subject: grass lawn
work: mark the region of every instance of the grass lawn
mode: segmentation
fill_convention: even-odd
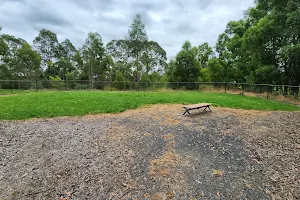
[[[186,104],[204,102],[211,103],[215,106],[257,110],[285,110],[287,111],[300,110],[300,107],[283,103],[270,101],[260,98],[220,93],[216,93],[193,91],[159,92],[120,92],[82,91],[60,92],[37,92],[25,93],[14,95],[6,95],[0,96],[0,119],[5,120],[13,120],[33,118],[64,116],[76,116],[88,114],[105,113],[114,113],[121,112],[128,109],[132,109],[147,104],[153,104],[176,103]]]

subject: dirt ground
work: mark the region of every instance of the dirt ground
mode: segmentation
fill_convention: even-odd
[[[0,121],[0,199],[71,199],[75,200],[108,199],[146,199],[150,200],[167,199],[252,199],[256,200],[271,199],[300,199],[300,112],[271,112],[249,111],[213,107],[212,112],[192,111],[192,116],[182,116],[183,110],[182,105],[156,105],[128,111],[118,114],[111,114],[77,117],[66,117],[47,119],[38,119],[22,121]]]

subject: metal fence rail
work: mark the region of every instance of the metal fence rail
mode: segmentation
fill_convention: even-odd
[[[300,86],[283,85],[261,84],[238,83],[232,82],[142,82],[120,81],[101,81],[79,80],[54,81],[49,80],[0,80],[0,90],[9,90],[12,92],[15,90],[33,90],[37,91],[44,90],[89,90],[120,91],[128,91],[132,90],[145,91],[170,90],[189,90],[212,91],[244,95],[250,95],[262,97],[268,99],[275,99],[279,97],[284,97],[296,100],[299,100],[300,92]]]

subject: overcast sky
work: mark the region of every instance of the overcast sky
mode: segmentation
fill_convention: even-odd
[[[38,34],[39,30],[44,28],[55,32],[58,36],[59,42],[67,38],[79,49],[90,31],[100,33],[105,43],[109,42],[110,40],[123,38],[128,33],[128,29],[135,15],[139,13],[145,23],[149,39],[157,42],[166,50],[168,58],[174,57],[185,40],[190,40],[195,47],[204,42],[207,42],[214,47],[219,34],[223,32],[228,21],[241,19],[245,10],[254,5],[253,0],[0,0],[0,26],[2,26],[2,33],[11,34],[17,37],[21,37],[31,44],[33,40]]]

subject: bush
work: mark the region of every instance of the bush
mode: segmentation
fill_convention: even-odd
[[[59,76],[54,76],[56,77],[49,76],[51,85],[52,88],[57,89],[61,89],[64,85],[64,84],[62,80]]]
[[[118,70],[117,70],[115,74],[115,81],[113,85],[114,85],[114,87],[120,90],[122,90],[126,88],[126,83],[125,78],[122,73]]]
[[[70,72],[69,71],[66,75],[66,85],[68,89],[74,89],[76,85],[75,80],[74,82],[75,79],[74,74]]]
[[[114,87],[112,87],[108,85],[107,85],[105,86],[104,86],[103,90],[106,91],[117,91],[118,89]]]
[[[87,84],[76,84],[75,87],[76,90],[85,90],[89,89],[89,85]]]
[[[145,73],[145,74],[142,75],[141,80],[139,84],[139,88],[140,87],[143,89],[145,89],[151,86],[151,80],[149,75]]]

